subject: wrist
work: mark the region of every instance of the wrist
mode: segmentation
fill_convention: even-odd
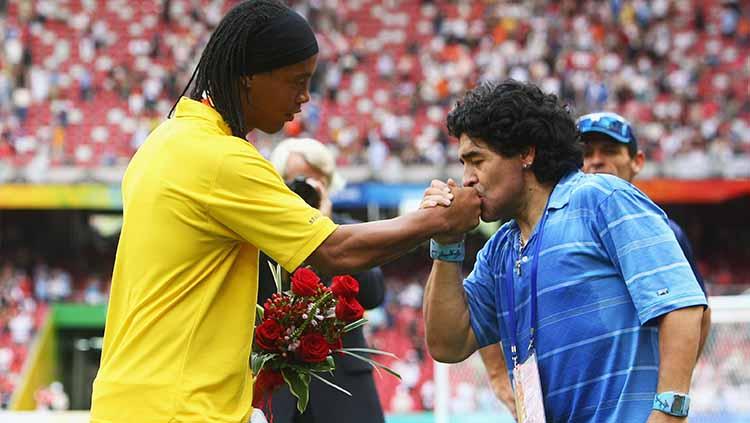
[[[652,410],[646,423],[679,423],[688,421],[688,417],[679,417],[673,416],[657,410]]]
[[[444,245],[463,243],[465,239],[465,235],[457,235],[439,234],[441,235],[436,235],[430,238],[439,244]]]
[[[446,218],[445,214],[446,208],[442,206],[438,206],[430,209],[423,209],[431,214],[431,219],[427,218],[433,222],[430,226],[434,229],[430,235],[431,238],[436,239],[440,238],[441,235],[448,234],[453,228],[449,219]],[[445,242],[450,244],[450,239]]]

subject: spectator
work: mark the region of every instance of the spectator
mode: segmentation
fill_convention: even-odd
[[[452,156],[450,148],[438,148],[424,123],[436,109],[443,116],[459,94],[478,80],[499,80],[508,77],[539,82],[547,91],[557,93],[581,113],[607,108],[624,115],[644,130],[641,143],[658,175],[683,178],[748,176],[749,153],[738,136],[727,138],[732,156],[727,166],[711,166],[705,150],[718,135],[705,127],[720,128],[740,122],[747,126],[750,120],[746,88],[750,82],[742,60],[750,54],[750,25],[743,2],[717,0],[721,7],[711,8],[696,0],[681,2],[660,1],[612,2],[608,9],[593,1],[584,1],[574,8],[567,2],[490,3],[472,6],[465,0],[454,3],[425,3],[414,9],[397,3],[396,19],[370,20],[356,8],[340,3],[298,7],[308,14],[326,47],[315,81],[320,81],[319,113],[305,113],[285,135],[330,139],[342,145],[340,163],[366,163],[371,155],[368,145],[377,145],[362,128],[362,122],[378,120],[388,149],[378,149],[389,163],[428,163],[439,166]],[[92,84],[81,78],[78,96],[91,101],[76,100],[67,109],[87,130],[105,124],[98,110],[113,108],[111,92],[128,102],[126,120],[161,111],[157,106],[175,95],[175,87],[187,81],[186,69],[192,69],[194,53],[206,43],[208,32],[222,12],[219,1],[202,10],[165,0],[158,8],[133,9],[131,22],[144,22],[136,31],[124,26],[117,16],[97,15],[95,8],[84,7],[73,20],[60,18],[73,15],[71,6],[44,1],[36,10],[39,19],[27,36],[12,22],[0,36],[9,73],[0,77],[0,117],[13,117],[22,123],[9,132],[11,145],[49,123],[43,120],[54,99],[64,96],[81,65],[89,70]],[[117,160],[101,160],[97,155],[108,154],[94,149],[90,161],[120,163],[130,158],[132,130],[111,132],[108,141],[116,145]],[[711,105],[718,96],[728,104],[710,118],[685,111],[692,106]],[[58,130],[68,142],[88,144],[93,140],[66,126]],[[27,1],[9,9],[22,23],[34,10]],[[14,150],[13,166],[25,165],[37,151]],[[45,46],[49,39],[58,39],[60,47],[31,54],[30,46]],[[346,116],[347,125],[335,128],[327,122],[336,117]],[[394,124],[388,113],[412,121],[409,125]],[[698,134],[697,145],[682,136],[687,130]],[[378,4],[362,4],[361,11],[375,13]],[[397,101],[379,96],[378,92],[395,94]],[[71,55],[67,46],[77,44],[78,54]],[[561,36],[561,28],[572,28],[571,35]],[[683,166],[670,166],[676,156]],[[437,139],[446,135],[442,126]]]

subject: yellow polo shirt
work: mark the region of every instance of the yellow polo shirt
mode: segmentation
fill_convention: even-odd
[[[116,257],[107,316],[101,365],[93,387],[91,418],[93,422],[218,422],[247,423],[251,407],[252,382],[249,367],[258,278],[259,248],[292,272],[336,229],[336,225],[289,190],[270,163],[248,142],[234,136],[214,108],[183,97],[177,105],[175,117],[157,126],[130,162],[122,183],[124,220]]]

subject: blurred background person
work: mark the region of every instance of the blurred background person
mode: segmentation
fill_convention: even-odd
[[[305,412],[300,414],[296,407],[296,399],[285,384],[274,394],[271,402],[273,421],[277,423],[316,423],[331,422],[384,423],[384,415],[372,375],[372,368],[369,364],[345,355],[335,354],[334,358],[336,367],[332,378],[326,378],[353,394],[351,398],[317,380],[311,380],[309,404]],[[337,224],[360,223],[347,216],[333,213],[329,196],[344,187],[345,181],[335,170],[335,159],[331,150],[318,141],[310,138],[290,138],[281,142],[272,152],[270,160],[291,189],[312,206],[317,208]],[[360,290],[357,299],[365,309],[372,309],[381,305],[384,299],[385,287],[383,274],[379,266],[352,276],[360,282]],[[267,262],[275,263],[265,254],[261,254],[259,264],[260,270],[258,304],[262,304],[277,291]],[[343,348],[368,348],[362,326],[346,334],[343,339]],[[330,286],[330,279],[323,281]]]

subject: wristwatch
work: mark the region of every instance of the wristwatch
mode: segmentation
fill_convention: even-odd
[[[670,415],[680,417],[684,417],[688,416],[690,401],[690,397],[688,394],[669,391],[667,392],[659,393],[655,396],[652,408]]]

